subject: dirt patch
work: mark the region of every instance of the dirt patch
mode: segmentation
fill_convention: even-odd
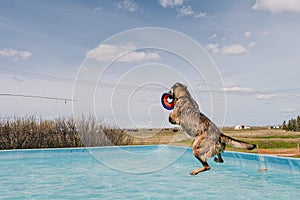
[[[265,154],[281,156],[288,156],[288,157],[300,155],[300,150],[296,148],[292,148],[290,149],[259,149],[256,151],[260,154]]]

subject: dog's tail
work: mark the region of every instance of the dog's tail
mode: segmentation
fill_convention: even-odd
[[[232,147],[244,149],[251,150],[256,148],[256,145],[254,144],[250,144],[246,142],[240,141],[225,135],[222,132],[221,134],[221,141],[232,146]]]

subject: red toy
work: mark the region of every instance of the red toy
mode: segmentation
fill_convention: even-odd
[[[163,93],[161,98],[161,102],[164,108],[168,110],[172,110],[174,107],[174,101],[173,96],[169,93]]]

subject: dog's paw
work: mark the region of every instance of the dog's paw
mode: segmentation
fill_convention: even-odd
[[[215,156],[214,161],[217,163],[223,163],[225,161],[221,159],[221,160],[216,157]]]
[[[173,120],[170,116],[169,118],[169,122],[172,124],[176,124],[175,120],[174,122]]]
[[[192,171],[191,170],[190,175],[194,175],[193,176],[198,174],[199,173],[197,169]]]

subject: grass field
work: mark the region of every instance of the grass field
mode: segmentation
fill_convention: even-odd
[[[234,130],[227,128],[221,131],[225,134],[236,139],[255,144],[259,147],[258,148],[250,151],[233,148],[229,146],[226,147],[226,150],[243,152],[271,154],[275,155],[296,157],[300,157],[299,147],[300,141],[300,132],[288,132],[283,130],[262,128],[256,128],[248,130]],[[154,131],[150,133],[146,131],[133,134],[134,138],[134,144],[166,144],[188,146],[192,146],[192,139],[188,138],[183,132],[176,132],[160,130],[156,132]]]
[[[269,129],[259,129],[255,130],[230,131],[226,130],[224,133],[234,138],[256,144],[259,147],[253,152],[268,154],[278,155],[282,156],[286,156],[299,157],[300,151],[299,152],[300,136],[300,132],[293,132],[281,130]],[[227,148],[231,150],[235,150],[237,149]]]

